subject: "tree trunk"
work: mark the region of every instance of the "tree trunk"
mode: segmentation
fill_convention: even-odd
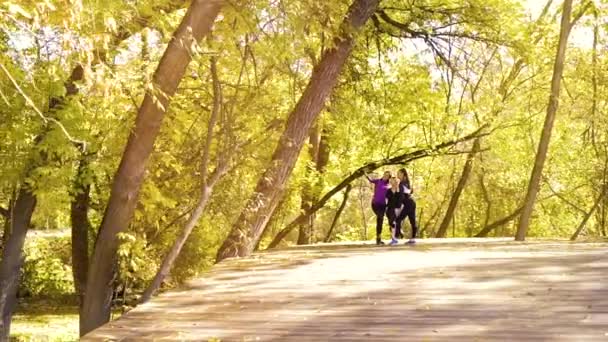
[[[346,205],[348,200],[349,194],[352,188],[351,184],[349,184],[346,188],[344,194],[344,196],[342,202],[335,215],[329,230],[324,240],[326,243],[330,242],[332,235],[334,229]]]
[[[320,184],[323,182],[321,178],[325,171],[329,159],[330,147],[328,141],[328,133],[326,129],[320,129],[320,123],[317,123],[313,128],[310,135],[310,147],[309,151],[311,160],[314,164],[314,169],[307,168],[307,180],[303,186],[302,191],[302,202],[301,209],[303,213],[309,211],[313,204],[318,199]],[[314,222],[315,216],[311,214],[306,223],[300,225],[297,245],[309,244],[313,243],[312,238],[314,234]],[[308,179],[314,175],[315,180]]]
[[[180,233],[169,252],[165,257],[155,277],[143,294],[140,303],[144,303],[148,301],[160,287],[162,283],[171,270],[175,261],[179,255],[183,246],[202,215],[206,207],[212,191],[211,187],[205,186],[194,211],[191,215],[183,230]]]
[[[301,224],[300,223],[297,242],[298,245],[306,245],[312,243],[313,217],[312,215],[307,218],[307,220]],[[306,184],[302,186],[309,189],[303,189],[301,209],[302,212],[306,212],[311,209],[312,203],[312,196],[309,194],[311,185],[310,184],[306,185]]]
[[[301,210],[304,212],[308,211],[314,202],[314,188],[313,181],[309,178],[315,177],[314,170],[318,170],[318,160],[320,140],[320,123],[318,119],[317,122],[310,131],[309,140],[309,153],[310,161],[306,169],[306,179],[302,187]],[[300,224],[297,245],[302,245],[311,244],[311,239],[313,222],[313,218],[311,215],[306,223]]]
[[[82,316],[82,306],[85,295],[86,284],[89,260],[88,243],[88,233],[91,229],[91,225],[88,217],[88,213],[90,205],[90,195],[91,185],[86,179],[86,174],[89,166],[87,155],[82,154],[79,162],[78,169],[74,183],[74,192],[70,210],[71,223],[72,227],[71,232],[72,266],[75,290],[79,298],[79,308],[80,316]]]
[[[592,97],[591,120],[591,137],[596,153],[597,159],[604,157],[604,166],[601,178],[602,187],[608,187],[607,171],[608,156],[606,152],[606,148],[605,144],[602,153],[596,141],[595,136],[595,121],[597,118],[597,111],[599,99],[598,84],[598,74],[599,76],[598,62],[599,25],[600,26],[598,9],[595,7],[593,12],[594,16],[593,42],[592,49]],[[596,211],[598,231],[599,235],[606,236],[606,224],[608,200],[608,196],[603,196],[600,202],[599,207]]]
[[[86,294],[83,309],[83,318],[80,322],[80,335],[82,336],[108,321],[110,317],[112,290],[111,284],[118,245],[117,234],[127,229],[134,211],[145,172],[146,163],[151,153],[170,99],[175,92],[185,72],[193,54],[192,47],[200,42],[203,36],[209,33],[224,1],[220,0],[194,0],[190,6],[161,59],[153,78],[154,91],[147,91],[137,115],[134,128],[131,133],[114,180],[109,201],[97,237],[87,280]]]
[[[490,232],[496,228],[497,228],[504,225],[513,220],[519,215],[520,215],[522,210],[523,210],[523,207],[519,207],[519,208],[509,215],[488,225],[487,225],[478,233],[473,237],[487,237]]]
[[[0,265],[0,310],[2,314],[2,320],[0,327],[0,340],[5,341],[9,341],[11,319],[16,303],[16,295],[19,283],[20,272],[24,259],[22,252],[26,236],[37,200],[29,187],[24,184],[19,192],[10,221],[10,232],[2,252],[2,261]]]
[[[603,188],[597,199],[589,212],[586,213],[582,220],[577,229],[574,233],[570,238],[571,241],[575,241],[584,228],[587,222],[592,215],[599,206],[606,193],[606,187],[603,187]]]
[[[572,0],[565,0],[563,6],[560,34],[554,66],[549,99],[546,116],[542,132],[537,151],[534,165],[529,183],[528,188],[519,222],[515,240],[520,241],[524,241],[528,230],[530,218],[532,214],[538,191],[540,187],[540,182],[548,150],[554,122],[558,106],[558,102],[566,52],[568,37],[573,24],[570,20],[572,7]]]
[[[461,195],[467,183],[471,173],[475,156],[479,152],[480,148],[480,142],[481,138],[476,138],[473,143],[473,148],[467,157],[461,176],[449,203],[448,208],[444,217],[436,234],[436,238],[445,238],[446,233],[450,223],[453,219],[455,210]]]
[[[487,188],[485,184],[485,170],[483,166],[482,164],[481,170],[481,173],[479,179],[480,185],[485,203],[486,203],[485,216],[483,225],[484,227],[488,225],[490,218],[491,214],[492,204],[490,196]],[[483,160],[481,160],[481,165],[482,163],[483,165]]]
[[[164,258],[162,264],[151,283],[142,295],[140,302],[145,304],[160,287],[162,283],[171,270],[184,245],[192,231],[199,221],[207,205],[212,193],[214,187],[218,180],[224,175],[227,168],[225,165],[218,165],[213,175],[207,180],[207,172],[210,157],[211,145],[213,141],[213,131],[216,125],[221,109],[221,87],[217,73],[217,62],[216,57],[211,57],[210,67],[213,84],[213,97],[214,101],[213,106],[207,127],[207,135],[201,165],[201,174],[202,190],[197,204],[186,225],[177,238],[168,254]]]
[[[260,237],[268,221],[275,209],[284,191],[285,184],[292,171],[306,137],[312,124],[317,117],[324,105],[326,99],[336,83],[341,70],[354,45],[354,38],[353,34],[363,26],[376,9],[379,0],[355,0],[349,9],[349,13],[342,25],[342,34],[335,39],[333,48],[326,51],[318,64],[314,68],[311,79],[296,106],[289,116],[285,130],[276,148],[269,166],[259,180],[254,192],[217,254],[217,262],[227,258],[249,255]]]
[[[13,210],[15,198],[14,191],[13,191],[7,208],[6,209],[2,208],[2,216],[4,219],[2,242],[1,249],[2,247],[3,249],[7,242],[8,237],[10,236],[11,226],[11,217]]]
[[[600,234],[605,237],[607,236],[606,231],[607,208],[608,206],[608,196],[604,196],[600,203],[599,218],[598,222]],[[602,182],[605,192],[608,187],[608,167],[607,169],[608,161],[608,155],[605,155],[605,161]]]
[[[381,167],[391,165],[403,165],[415,160],[436,154],[437,152],[454,145],[471,140],[477,137],[488,135],[480,132],[487,126],[483,126],[476,131],[468,135],[458,139],[442,143],[432,147],[402,154],[391,158],[365,164],[356,170],[344,179],[337,185],[323,196],[312,207],[309,212],[303,213],[291,222],[277,234],[269,246],[269,248],[274,248],[298,225],[324,206],[333,196],[355,180]]]
[[[363,190],[364,186],[359,183],[358,194],[359,203],[359,207],[361,212],[363,230],[363,234],[361,238],[363,240],[367,240],[368,231],[367,222],[366,211],[368,207],[367,201],[365,201],[365,194]]]

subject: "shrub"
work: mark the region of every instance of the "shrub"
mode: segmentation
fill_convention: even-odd
[[[35,237],[27,240],[24,248],[25,260],[22,270],[19,294],[20,297],[26,297],[49,296],[49,297],[66,295],[74,293],[74,288],[70,258],[71,253],[69,237]]]

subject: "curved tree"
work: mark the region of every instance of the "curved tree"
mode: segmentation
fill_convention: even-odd
[[[227,258],[249,255],[254,249],[260,237],[282,196],[285,185],[294,167],[300,153],[301,149],[313,123],[318,116],[336,83],[341,70],[353,48],[355,39],[354,34],[361,29],[377,8],[379,0],[355,0],[349,9],[348,14],[341,26],[341,33],[334,41],[334,46],[326,51],[314,69],[310,80],[304,92],[288,118],[285,130],[282,135],[274,152],[269,166],[259,180],[253,194],[233,226],[228,236],[217,253],[217,262]]]
[[[208,34],[224,2],[223,0],[194,0],[174,34],[161,59],[153,77],[154,90],[148,90],[139,109],[134,127],[131,133],[113,182],[110,198],[100,227],[90,265],[80,324],[80,334],[83,335],[108,321],[110,317],[112,290],[111,284],[114,272],[118,243],[117,234],[125,230],[131,221],[137,202],[146,166],[168,106],[192,58],[193,49],[202,38]]]
[[[568,39],[571,30],[574,25],[592,3],[589,0],[571,22],[572,0],[565,0],[563,4],[563,8],[560,33],[554,65],[551,87],[545,120],[538,147],[521,215],[518,224],[515,240],[520,241],[525,240],[537,195],[540,188],[540,183],[552,133],[555,119],[559,103],[560,90]]]

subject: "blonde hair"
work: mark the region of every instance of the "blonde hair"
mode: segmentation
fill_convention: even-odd
[[[389,179],[389,181],[390,185],[394,187],[397,186],[398,186],[399,182],[397,178],[393,176]]]

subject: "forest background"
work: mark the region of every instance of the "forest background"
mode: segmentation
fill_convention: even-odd
[[[288,0],[184,1],[0,1],[0,221],[2,225],[2,293],[19,299],[13,336],[25,338],[48,333],[30,329],[40,321],[67,326],[56,339],[75,339],[78,334],[89,330],[150,297],[160,287],[170,288],[198,275],[223,258],[246,255],[259,248],[324,242],[370,240],[375,236],[374,221],[370,205],[372,190],[362,173],[407,168],[414,186],[421,237],[509,236],[539,238],[606,239],[608,208],[608,153],[606,105],[606,5],[604,1],[425,0],[341,1]],[[157,128],[145,156],[119,183],[121,170],[129,165],[127,140],[143,139]],[[3,334],[8,334],[14,308],[10,301],[2,304]],[[186,29],[189,19],[208,25]],[[97,293],[100,303],[85,298],[87,293]],[[547,153],[539,148],[549,132]],[[152,113],[161,121],[139,120]],[[556,119],[546,126],[552,108]],[[559,106],[550,105],[557,91]],[[60,306],[58,317],[47,315]],[[174,81],[174,90],[162,85]]]

